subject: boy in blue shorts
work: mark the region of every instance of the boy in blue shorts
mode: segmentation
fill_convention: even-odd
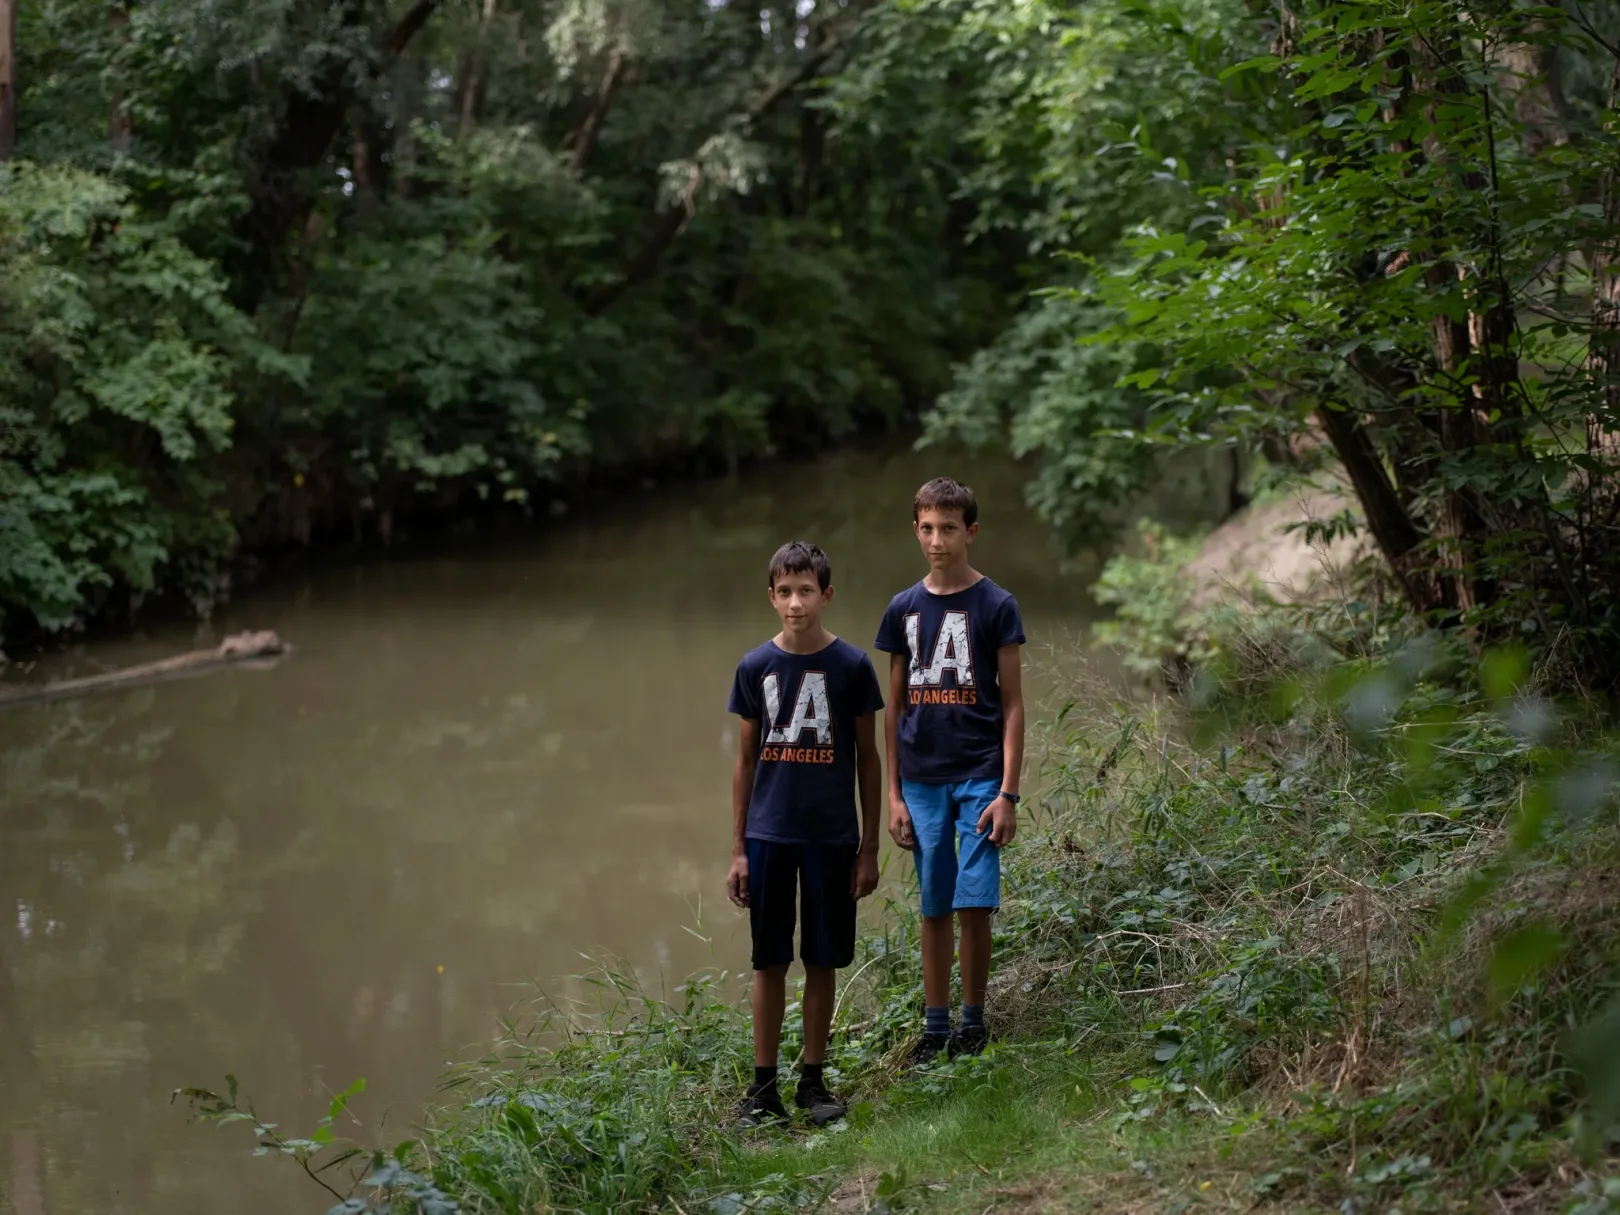
[[[969,564],[968,549],[978,532],[978,506],[970,488],[942,476],[923,485],[914,498],[914,531],[930,568],[923,580],[893,598],[880,627],[875,647],[890,654],[890,707],[885,723],[889,776],[889,831],[899,846],[913,852],[921,890],[925,1031],[911,1058],[918,1065],[942,1053],[975,1054],[985,1046],[984,1003],[990,969],[991,917],[1000,903],[1000,849],[1014,838],[1024,735],[1020,650],[1025,638],[1016,599]],[[961,1027],[952,1035],[949,996],[956,935],[953,914],[961,927]]]
[[[749,909],[752,940],[754,1075],[742,1102],[740,1120],[746,1127],[788,1117],[777,1088],[778,1057],[785,1006],[786,975],[794,953],[795,903],[802,907],[801,957],[805,967],[802,1058],[794,1103],[821,1126],[843,1115],[846,1107],[827,1088],[822,1071],[834,1007],[836,970],[853,962],[857,902],[877,887],[880,778],[874,715],[883,705],[880,684],[867,654],[824,629],[821,614],[833,596],[830,563],[819,547],[793,541],[779,549],[770,562],[769,597],[783,625],[776,637],[746,654],[737,668],[728,709],[742,718],[741,741],[733,779],[733,857],[727,883],[731,902]],[[861,803],[859,822],[854,808],[858,783]]]

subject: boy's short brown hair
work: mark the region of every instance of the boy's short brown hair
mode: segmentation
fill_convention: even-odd
[[[937,477],[925,483],[916,493],[913,504],[913,518],[916,522],[924,510],[959,511],[962,515],[964,525],[972,527],[977,521],[978,509],[975,495],[970,488],[949,477]]]
[[[771,558],[768,584],[773,590],[780,575],[793,573],[815,573],[821,591],[826,591],[831,583],[831,573],[830,560],[818,546],[797,540],[782,545]]]

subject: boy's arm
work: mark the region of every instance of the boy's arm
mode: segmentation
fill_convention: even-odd
[[[904,801],[900,771],[898,734],[899,718],[905,709],[907,685],[907,657],[899,653],[891,653],[890,658],[890,685],[888,702],[884,712],[885,722],[885,747],[888,771],[889,831],[898,846],[911,851],[915,846],[912,822]]]
[[[860,849],[852,877],[852,897],[857,900],[865,897],[875,889],[879,874],[878,858],[879,846],[879,810],[882,791],[882,776],[876,741],[875,714],[868,713],[856,718],[857,780],[860,799],[862,825]]]
[[[734,767],[733,782],[733,825],[732,860],[727,881],[727,895],[735,905],[746,908],[749,904],[748,866],[746,856],[746,827],[759,749],[760,722],[745,718],[741,724],[739,751]]]
[[[997,656],[998,676],[1004,721],[1004,752],[1002,790],[1015,794],[1019,793],[1021,772],[1024,750],[1025,715],[1021,687],[1021,648],[1017,645],[1008,645],[1000,649]]]
[[[1010,644],[997,651],[998,679],[1003,711],[1003,772],[1001,791],[1018,794],[1024,747],[1025,716],[1021,688],[1021,654],[1019,645]],[[982,813],[977,827],[981,835],[988,826],[992,845],[1002,846],[1012,841],[1017,831],[1016,806],[1005,798],[998,796]]]

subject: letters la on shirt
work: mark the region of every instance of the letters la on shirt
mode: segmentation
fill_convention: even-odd
[[[908,703],[912,705],[931,704],[977,705],[977,693],[967,610],[949,609],[944,612],[926,665],[922,663],[921,612],[905,614],[905,631],[910,673]],[[947,672],[951,675],[954,687],[943,686]]]
[[[791,654],[769,641],[746,654],[737,668],[728,711],[759,723],[761,741],[747,821],[747,837],[785,843],[854,844],[860,841],[855,791],[855,719],[884,707],[880,686],[868,655],[841,639],[810,655]]]
[[[875,642],[877,650],[902,655],[907,661],[907,704],[898,726],[901,775],[907,781],[940,784],[976,779],[1002,779],[1003,720],[997,662],[1000,648],[1026,642],[1020,612],[1014,597],[986,576],[964,590],[944,595],[932,594],[921,581],[894,597],[886,611]]]

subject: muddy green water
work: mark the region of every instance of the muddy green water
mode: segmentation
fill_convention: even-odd
[[[781,540],[802,535],[829,549],[838,590],[828,625],[868,647],[885,601],[924,572],[909,531],[909,494],[944,466],[976,484],[986,508],[976,561],[1021,599],[1037,668],[1056,650],[1071,656],[1095,610],[1084,592],[1095,566],[1063,570],[1048,535],[1022,507],[1019,472],[1004,463],[863,452],[768,471],[737,482],[635,493],[586,517],[538,525],[531,536],[319,570],[232,603],[205,633],[184,625],[54,659],[61,675],[165,656],[238,628],[276,628],[298,651],[273,671],[240,671],[0,715],[0,1203],[18,1214],[323,1211],[323,1194],[284,1163],[250,1158],[247,1130],[190,1127],[170,1091],[236,1073],[262,1115],[307,1132],[331,1091],[368,1078],[357,1112],[390,1143],[403,1136],[448,1060],[467,1057],[534,988],[581,995],[585,953],[621,956],[655,989],[703,966],[745,967],[746,926],[724,900],[734,726],[723,710],[735,660],[776,629],[764,592],[766,558]]]

